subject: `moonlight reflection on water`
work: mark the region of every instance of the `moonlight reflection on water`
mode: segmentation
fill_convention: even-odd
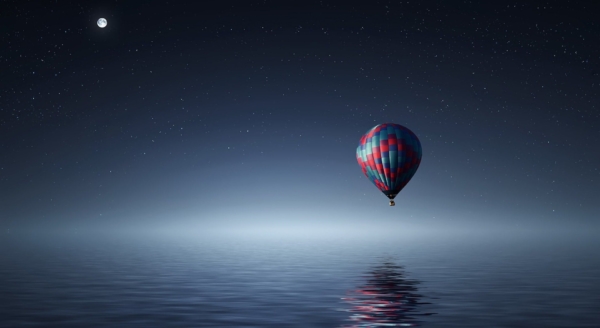
[[[386,261],[381,265],[374,268],[366,275],[367,283],[356,290],[349,291],[347,296],[341,299],[352,306],[347,311],[351,313],[349,320],[351,324],[342,326],[343,328],[393,326],[401,326],[405,327],[416,326],[420,324],[419,316],[428,316],[435,313],[419,313],[418,308],[422,305],[431,304],[419,301],[423,296],[417,293],[419,281],[406,278],[402,267],[390,261]]]

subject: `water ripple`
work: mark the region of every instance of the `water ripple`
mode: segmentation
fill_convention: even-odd
[[[428,316],[435,313],[420,312],[418,308],[431,303],[419,301],[424,297],[418,291],[417,285],[421,282],[406,277],[402,266],[397,265],[390,261],[384,263],[374,268],[364,277],[366,283],[357,289],[348,292],[347,296],[341,299],[352,306],[346,311],[351,313],[349,320],[354,322],[350,325],[342,325],[347,328],[397,326],[404,327],[419,326],[421,322],[417,317],[422,316]]]

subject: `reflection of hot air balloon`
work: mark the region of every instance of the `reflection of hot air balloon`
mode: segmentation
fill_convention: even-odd
[[[412,131],[405,127],[394,123],[384,123],[376,126],[364,134],[360,140],[356,153],[358,162],[361,167],[363,172],[390,200],[390,207],[395,205],[393,200],[396,196],[412,178],[419,166],[422,154],[421,144],[417,137]]]
[[[405,278],[402,268],[387,261],[383,266],[378,267],[371,271],[365,285],[356,290],[349,293],[348,297],[342,298],[353,306],[348,311],[352,313],[350,320],[354,324],[342,326],[350,328],[365,327],[396,326],[417,326],[421,323],[417,316],[428,316],[435,313],[425,313],[418,311],[420,307],[429,303],[419,301],[422,297],[417,291],[418,281]]]

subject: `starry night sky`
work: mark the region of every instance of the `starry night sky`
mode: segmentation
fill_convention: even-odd
[[[54,229],[176,227],[183,229],[291,227],[340,228],[358,226],[443,228],[454,227],[598,227],[600,196],[600,25],[597,21],[600,5],[589,1],[399,1],[236,1],[1,1],[0,8],[0,219],[2,229]],[[423,162],[413,179],[396,199],[396,208],[364,177],[354,157],[359,138],[373,126],[385,122],[401,123],[416,133],[423,146]],[[108,26],[102,30],[95,23],[99,17],[107,18]]]

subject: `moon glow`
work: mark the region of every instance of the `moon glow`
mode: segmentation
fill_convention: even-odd
[[[104,18],[100,18],[99,20],[98,18],[97,25],[101,28],[103,28],[107,26],[107,20]]]

